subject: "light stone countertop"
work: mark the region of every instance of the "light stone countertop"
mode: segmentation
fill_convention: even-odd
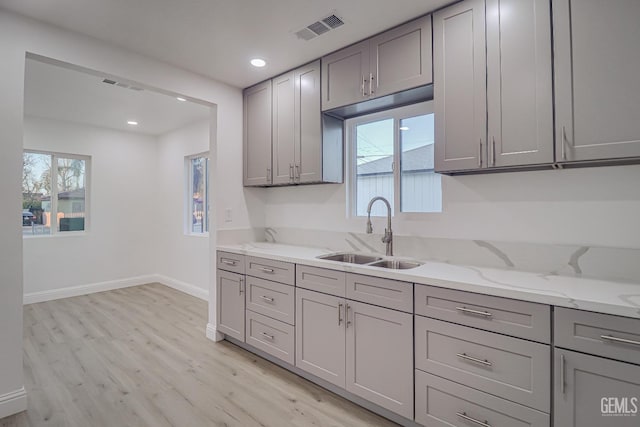
[[[333,252],[324,249],[263,242],[256,242],[233,245],[218,245],[217,250],[299,264],[404,281],[515,299],[629,317],[640,318],[640,283],[625,283],[593,279],[541,274],[511,270],[447,264],[442,262],[426,261],[419,267],[406,270],[396,270],[323,260],[315,257]]]

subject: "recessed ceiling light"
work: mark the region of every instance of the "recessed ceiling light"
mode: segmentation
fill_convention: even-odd
[[[409,127],[403,126],[404,127],[400,127],[399,130],[404,131],[408,131],[409,129]]]
[[[176,99],[181,102],[185,102],[186,100],[186,99],[181,97],[177,97]]]
[[[139,122],[135,121],[129,120],[131,121],[127,121],[128,124],[134,126],[138,125],[138,123]]]
[[[263,67],[266,65],[266,61],[262,59],[258,58],[255,58],[250,61],[250,63],[255,67]]]

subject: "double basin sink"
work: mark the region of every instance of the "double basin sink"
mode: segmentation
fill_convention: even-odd
[[[388,258],[383,258],[378,256],[344,252],[346,253],[341,253],[318,256],[317,258],[325,260],[376,267],[388,269],[401,270],[415,268],[423,264],[422,263],[411,261]]]

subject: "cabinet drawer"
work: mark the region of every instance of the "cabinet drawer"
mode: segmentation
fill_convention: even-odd
[[[415,316],[415,362],[416,368],[469,386],[476,389],[546,412],[550,410],[549,390],[550,386],[550,350],[549,346],[427,318]]]
[[[407,312],[412,313],[413,309],[413,284],[411,283],[362,275],[348,273],[346,276],[346,298]]]
[[[240,274],[245,274],[245,256],[228,252],[217,251],[217,267],[218,269],[232,272]]]
[[[640,319],[631,318],[583,311],[579,310],[557,307],[554,316],[555,346],[598,355],[631,363],[640,364]]]
[[[491,296],[424,285],[416,285],[415,292],[415,313],[422,315],[513,336],[550,344],[550,321],[551,317],[550,306],[546,305]]]
[[[246,274],[250,276],[256,277],[268,280],[275,281],[293,286],[295,277],[295,264],[279,261],[256,257],[248,256],[246,262]]]
[[[425,425],[446,427],[457,426],[462,427],[487,425],[493,427],[547,427],[551,424],[549,415],[459,384],[416,370],[415,375],[415,394],[416,398],[415,415],[416,422]]]
[[[253,277],[246,277],[246,308],[255,312],[289,324],[294,325],[295,318],[294,313],[295,298],[294,293],[295,289],[294,287]]]
[[[290,325],[250,311],[246,311],[246,343],[251,345],[288,363],[293,365],[295,361],[294,353],[295,345],[295,328]]]
[[[346,295],[346,273],[338,271],[301,265],[297,265],[296,274],[296,286],[311,290],[342,297]]]

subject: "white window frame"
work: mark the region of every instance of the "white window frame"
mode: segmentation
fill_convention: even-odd
[[[209,184],[210,162],[209,151],[191,155],[185,157],[186,183],[185,212],[185,234],[191,236],[198,236],[205,237],[209,236],[210,227],[209,196],[210,191]],[[204,158],[208,161],[205,162],[205,189],[203,199],[203,205],[206,212],[205,213],[203,219],[203,232],[193,232],[193,204],[192,200],[193,190],[193,173],[192,160],[197,158]]]
[[[357,215],[357,146],[356,129],[358,125],[389,119],[394,119],[394,141],[393,164],[392,162],[394,200],[389,201],[393,207],[393,217],[402,220],[416,220],[423,219],[427,216],[440,214],[442,212],[401,212],[401,172],[400,163],[401,159],[400,144],[400,120],[421,115],[434,114],[433,100],[418,103],[361,116],[346,120],[345,124],[347,143],[347,204],[347,218],[359,219],[365,217]]]
[[[91,156],[33,149],[24,149],[22,153],[27,153],[45,155],[51,156],[51,222],[50,233],[44,234],[23,235],[23,238],[31,238],[73,236],[83,235],[89,233],[91,220],[90,209],[91,193],[90,189],[91,183]],[[57,182],[58,170],[58,165],[57,158],[84,160],[85,164],[84,178],[85,192],[85,205],[84,230],[72,231],[59,231],[57,222],[58,194],[58,186]]]

